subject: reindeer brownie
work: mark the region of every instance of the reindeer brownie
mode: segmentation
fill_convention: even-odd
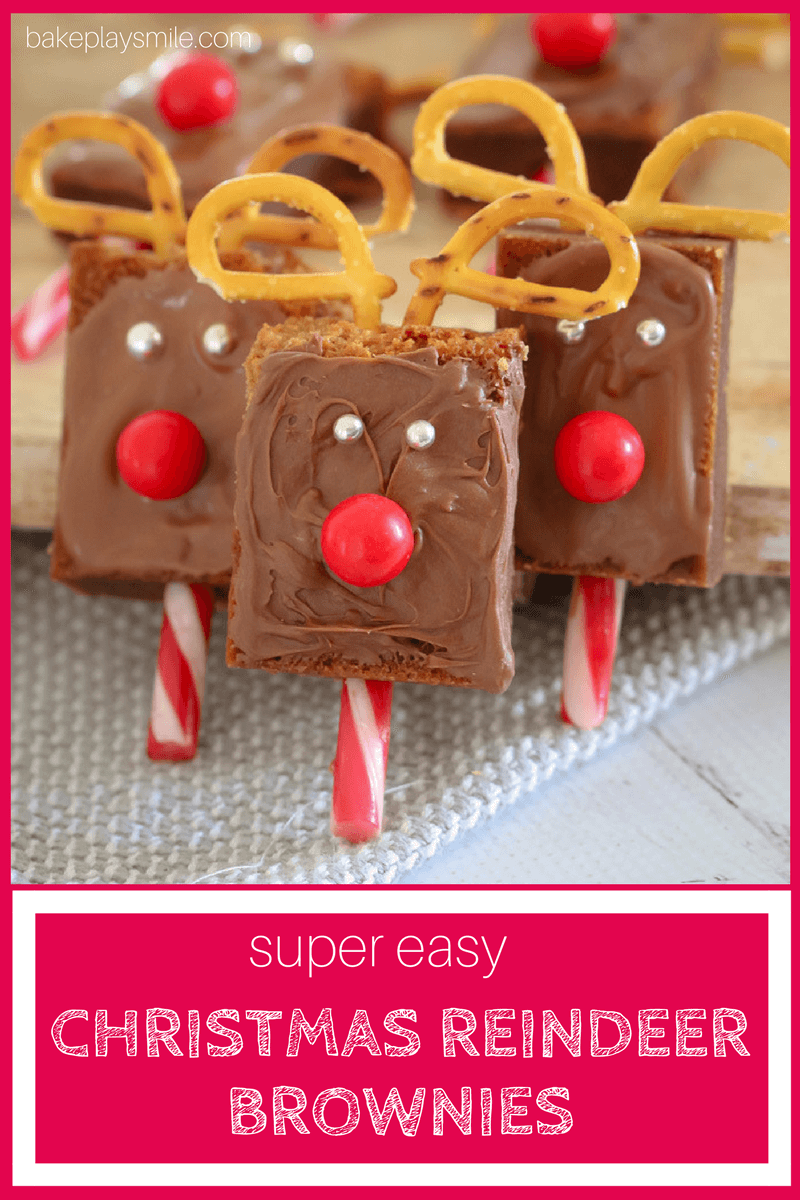
[[[262,143],[284,129],[313,122],[347,126],[383,139],[388,95],[387,83],[378,72],[317,55],[312,47],[298,37],[266,42],[253,29],[231,31],[231,50],[212,53],[178,52],[159,57],[145,74],[127,77],[103,104],[105,108],[141,123],[163,143],[176,166],[188,213],[212,186],[243,173],[247,163]],[[50,178],[53,194],[64,198],[146,209],[149,203],[146,182],[136,163],[110,148],[89,142],[71,147],[68,157],[56,165]],[[373,181],[350,164],[308,157],[296,165],[297,173],[309,173],[345,197],[359,197]]]
[[[724,572],[727,475],[726,381],[736,238],[772,237],[789,228],[785,218],[670,204],[658,205],[670,172],[697,147],[719,135],[753,141],[788,158],[788,131],[774,122],[746,114],[728,113],[699,116],[664,139],[646,162],[627,200],[611,206],[638,236],[642,267],[639,282],[626,311],[591,324],[554,323],[535,316],[524,318],[531,353],[526,370],[526,406],[520,446],[520,482],[515,539],[520,556],[530,570],[704,586],[714,585]],[[595,247],[578,237],[541,229],[510,231],[499,240],[499,271],[545,284],[580,285],[605,271]],[[513,313],[499,314],[500,325],[514,321]],[[612,458],[619,475],[610,477]]]
[[[446,290],[530,310],[542,305],[575,315],[577,303],[614,311],[635,285],[639,261],[623,225],[591,200],[563,193],[519,194],[492,205],[461,230],[436,258],[411,264],[421,282],[400,329],[380,326],[378,299],[392,291],[394,282],[374,272],[363,235],[345,208],[309,181],[253,176],[221,185],[200,202],[188,225],[187,247],[193,270],[225,294],[252,297],[266,287],[289,294],[352,295],[356,324],[331,320],[288,321],[282,330],[262,330],[248,360],[248,406],[237,444],[236,542],[229,608],[228,664],[345,679],[333,809],[333,831],[356,841],[379,832],[388,724],[387,689],[397,680],[505,690],[514,672],[510,638],[518,429],[524,349],[515,330],[489,334],[432,327],[433,316]],[[465,265],[503,224],[535,214],[549,216],[566,206],[577,224],[596,227],[612,257],[608,280],[593,293],[544,289],[471,272]],[[335,230],[349,272],[343,276],[265,278],[222,270],[214,245],[215,232],[242,201],[290,200]],[[353,756],[361,766],[362,783],[353,785],[345,729],[353,711],[363,714],[355,742],[373,749]],[[385,743],[375,739],[383,722]]]
[[[768,119],[737,113],[714,113],[695,118],[668,135],[645,161],[626,200],[609,206],[639,238],[641,278],[626,310],[597,319],[589,307],[578,320],[554,320],[543,311],[523,317],[529,347],[520,446],[520,476],[515,534],[519,565],[527,570],[571,574],[576,577],[566,634],[563,709],[565,718],[586,729],[600,723],[605,715],[626,580],[711,586],[723,573],[726,544],[726,425],[725,394],[735,238],[769,238],[788,231],[788,217],[699,208],[660,201],[672,176],[691,153],[717,137],[743,138],[789,159],[788,130]],[[478,77],[443,87],[422,107],[415,130],[414,171],[427,181],[484,202],[518,185],[513,177],[453,160],[445,150],[444,129],[453,114],[467,103],[511,103],[541,129],[558,183],[585,196],[588,184],[581,145],[569,120],[534,86],[498,77]],[[498,265],[501,274],[551,288],[589,286],[608,269],[602,248],[573,232],[567,219],[560,230],[540,227],[505,232],[499,240]],[[519,318],[511,311],[498,314],[499,325],[517,325]]]
[[[167,584],[170,597],[183,594],[191,611],[200,601],[209,622],[211,604],[226,601],[231,566],[234,443],[245,408],[244,360],[260,328],[288,317],[344,311],[316,300],[259,299],[232,305],[194,278],[182,248],[186,224],[177,176],[165,151],[146,130],[128,118],[75,114],[52,119],[31,133],[20,151],[17,169],[18,191],[45,223],[77,233],[124,234],[153,242],[153,252],[98,241],[77,243],[72,250],[71,298],[58,507],[51,551],[51,576],[83,592],[160,599]],[[39,190],[41,156],[60,140],[89,135],[110,140],[134,153],[146,170],[153,203],[152,214],[53,200]],[[395,153],[364,135],[340,130],[349,139],[344,157],[371,169],[383,183],[392,171],[391,191],[372,233],[407,222],[412,207],[410,177]],[[257,252],[241,248],[233,230],[227,230],[226,266],[266,275],[306,269],[292,251],[274,244]],[[275,219],[245,212],[237,224],[250,241],[281,238]],[[260,163],[282,165],[293,153],[282,135],[259,150]],[[332,137],[328,126],[299,131],[305,140],[327,145]],[[195,746],[185,744],[179,757],[191,757]]]

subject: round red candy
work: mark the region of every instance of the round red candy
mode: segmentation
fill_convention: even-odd
[[[225,62],[213,55],[195,54],[185,58],[166,75],[159,85],[155,101],[158,112],[167,125],[178,131],[185,131],[219,124],[231,118],[236,109],[238,101],[238,85],[235,73]]]
[[[155,410],[141,415],[129,423],[119,436],[116,446],[116,460],[121,477],[132,490],[143,496],[156,500],[170,500],[185,494],[196,484],[204,468],[206,457],[206,447],[200,432],[191,420],[181,414],[165,410]]]
[[[641,438],[632,424],[617,414],[605,411],[594,411],[581,414],[568,422],[559,433],[555,446],[555,469],[560,482],[574,498],[589,503],[601,503],[616,500],[628,493],[639,480],[644,466],[645,452]]]
[[[535,16],[531,23],[531,36],[543,60],[549,64],[568,70],[573,70],[594,66],[601,62],[616,38],[617,28],[614,15],[606,13],[576,14],[568,13],[546,13]]]
[[[375,494],[360,494],[342,501],[326,517],[321,530],[321,547],[324,560],[331,571],[346,583],[359,587],[372,587],[387,583],[401,572],[409,561],[414,548],[414,534],[407,514],[399,505],[387,497]]]

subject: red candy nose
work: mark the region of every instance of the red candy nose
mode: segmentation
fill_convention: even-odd
[[[414,546],[414,534],[407,514],[398,504],[384,496],[373,494],[360,494],[342,501],[326,517],[321,530],[321,547],[324,560],[331,571],[346,583],[359,587],[373,587],[386,583],[400,574],[410,559]]]
[[[205,464],[206,448],[201,434],[191,420],[181,414],[164,410],[156,410],[140,415],[128,424],[117,439],[116,458],[121,478],[138,494],[157,500],[173,499],[187,493],[198,480]]]
[[[157,90],[155,101],[156,107],[164,122],[175,130],[183,131],[215,125],[227,120],[235,113],[238,100],[238,85],[236,75],[225,62],[213,55],[195,54],[184,58],[164,77]]]
[[[564,488],[576,499],[589,503],[601,503],[618,499],[631,490],[639,479],[644,466],[645,452],[641,438],[631,423],[617,414],[605,411],[594,411],[581,414],[568,422],[559,433],[555,446],[555,466],[557,475]]]

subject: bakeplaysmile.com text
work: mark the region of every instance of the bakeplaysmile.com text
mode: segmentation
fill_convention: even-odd
[[[176,26],[166,31],[137,31],[126,34],[113,30],[108,30],[101,26],[99,30],[75,31],[61,30],[58,25],[55,31],[49,30],[42,32],[26,27],[26,47],[30,49],[64,49],[83,50],[85,54],[92,50],[116,50],[123,55],[131,45],[135,49],[152,49],[158,51],[199,49],[204,50],[239,49],[249,51],[252,34],[246,29],[195,33],[185,30],[179,31]]]

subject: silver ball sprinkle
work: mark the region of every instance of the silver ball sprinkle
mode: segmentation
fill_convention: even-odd
[[[436,433],[434,426],[430,422],[423,420],[417,420],[408,426],[406,430],[406,440],[409,446],[414,449],[424,449],[432,445],[435,439]]]
[[[585,323],[580,321],[573,321],[565,319],[560,319],[556,325],[556,330],[561,340],[567,344],[574,344],[578,343],[583,339],[585,332]]]
[[[639,323],[636,328],[636,333],[643,343],[649,347],[654,347],[659,345],[663,342],[666,335],[666,329],[663,323],[656,319],[648,319]]]
[[[233,337],[229,328],[224,323],[215,323],[206,328],[202,336],[203,347],[209,355],[221,356],[227,353],[233,346]]]
[[[145,360],[154,356],[163,347],[163,338],[159,328],[150,322],[144,321],[133,325],[126,333],[126,345],[129,352],[136,359]]]
[[[288,65],[308,65],[314,60],[314,51],[311,45],[296,37],[286,37],[277,45],[277,57],[284,63]]]
[[[351,413],[343,415],[337,418],[334,424],[333,429],[334,437],[340,442],[344,443],[356,441],[361,437],[364,431],[363,421],[356,415]]]

